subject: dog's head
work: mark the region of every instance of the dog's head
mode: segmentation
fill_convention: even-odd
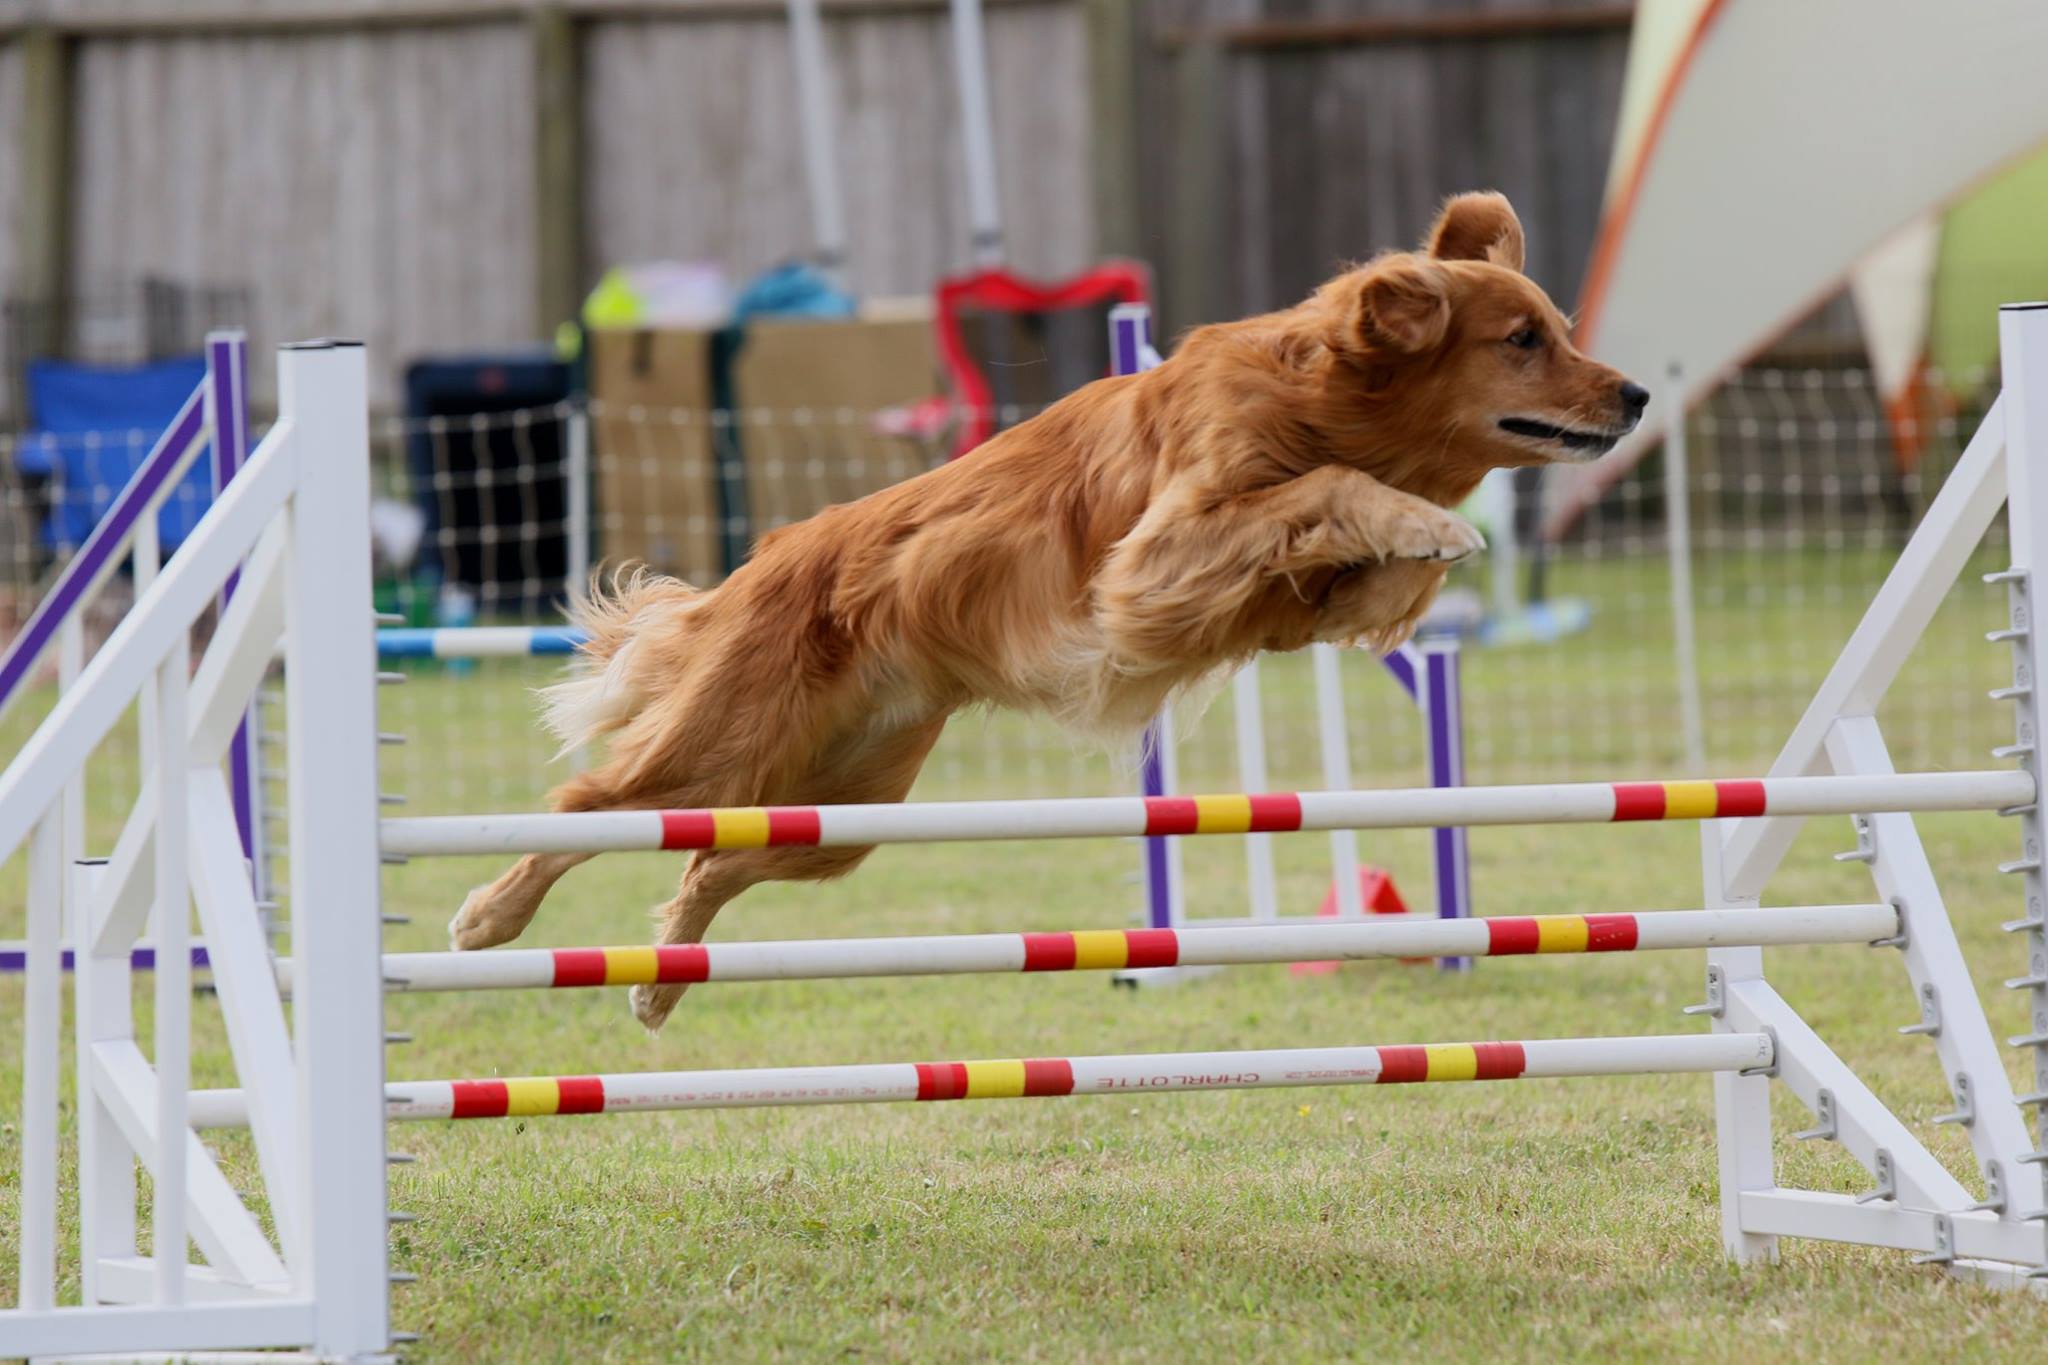
[[[1329,283],[1321,294],[1330,305],[1330,344],[1372,393],[1394,401],[1400,423],[1460,464],[1490,467],[1594,460],[1636,427],[1649,398],[1647,391],[1614,369],[1592,360],[1573,347],[1567,321],[1542,290],[1523,273],[1524,237],[1520,222],[1504,196],[1473,192],[1448,201],[1419,252],[1386,255]]]

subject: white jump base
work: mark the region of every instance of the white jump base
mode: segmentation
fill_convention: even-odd
[[[386,1086],[385,1118],[400,1121],[992,1098],[1025,1098],[1323,1086],[1768,1070],[1775,1050],[1767,1033],[1540,1040],[1467,1044],[1334,1047],[1036,1059],[636,1073],[617,1075],[394,1083]],[[189,1109],[196,1128],[246,1127],[247,1109],[242,1091],[193,1091]]]
[[[1182,798],[1116,797],[729,809],[392,818],[382,821],[381,847],[385,853],[406,856],[584,853],[803,845],[862,846],[882,844],[1501,825],[1543,825],[1765,816],[1802,817],[1866,813],[1996,810],[2027,805],[2035,799],[2035,779],[2026,771],[1990,770],[1862,776],[1783,777],[1749,781],[1598,783],[1291,793]]]
[[[681,945],[390,954],[382,959],[386,989],[404,993],[623,986],[664,983],[747,982],[1289,963],[1304,960],[1356,961],[1451,956],[1507,956],[1873,942],[1898,934],[1899,916],[1888,904],[1441,920],[1429,915],[1291,925],[805,940]],[[289,985],[289,967],[280,963],[280,982]]]

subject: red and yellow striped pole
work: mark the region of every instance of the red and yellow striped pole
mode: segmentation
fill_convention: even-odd
[[[408,1082],[387,1085],[387,1119],[412,1120],[512,1117],[744,1107],[1152,1093],[1238,1089],[1734,1071],[1768,1067],[1775,1057],[1769,1034],[1739,1033],[1400,1046],[1372,1046],[658,1073],[591,1076]],[[247,1126],[246,1104],[240,1091],[202,1091],[191,1094],[191,1121],[202,1128]]]
[[[2022,770],[1968,772],[1293,793],[1180,797],[1141,797],[400,818],[382,822],[384,851],[407,856],[713,849],[1128,836],[1243,834],[1311,830],[1558,824],[2006,808],[2034,800],[2034,779]]]
[[[387,954],[382,969],[392,990],[413,992],[561,988],[981,973],[1048,972],[1451,956],[1498,956],[1867,942],[1897,934],[1898,912],[1890,905],[1870,904],[1439,920],[1422,916],[1180,929],[1100,930],[772,942]],[[289,984],[289,963],[279,962],[280,974]]]

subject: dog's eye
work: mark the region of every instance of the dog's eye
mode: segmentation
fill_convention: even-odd
[[[1535,327],[1526,327],[1517,331],[1506,339],[1508,344],[1519,349],[1530,350],[1537,348],[1541,344],[1542,338],[1540,333]]]

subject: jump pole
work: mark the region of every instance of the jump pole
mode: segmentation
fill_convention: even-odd
[[[610,1075],[403,1082],[386,1085],[387,1121],[539,1116],[749,1107],[1151,1093],[1291,1087],[1747,1071],[1769,1068],[1776,1053],[1769,1033],[1713,1034],[1426,1045],[1338,1047],[1061,1058],[664,1072]],[[238,1089],[191,1093],[190,1120],[197,1129],[246,1126],[246,1103]]]
[[[483,626],[430,628],[387,627],[377,630],[378,656],[388,659],[428,658],[439,659],[463,659],[570,655],[587,640],[587,632],[575,627]]]
[[[382,821],[382,852],[404,856],[675,850],[803,845],[856,846],[902,843],[1433,827],[1452,825],[1532,825],[2007,809],[2035,800],[2035,779],[2026,771],[1992,770],[1939,773],[1793,777],[1746,780],[1564,784],[1176,797],[1123,797],[724,809],[394,818]]]
[[[1889,904],[1871,904],[1438,920],[1420,917],[1407,922],[1371,920],[1256,926],[868,938],[647,946],[389,954],[382,961],[386,988],[396,993],[629,986],[638,984],[775,981],[1289,963],[1309,957],[1350,961],[1445,956],[1511,956],[1874,942],[1898,934],[1899,912]],[[289,965],[279,962],[280,981],[289,986]]]

